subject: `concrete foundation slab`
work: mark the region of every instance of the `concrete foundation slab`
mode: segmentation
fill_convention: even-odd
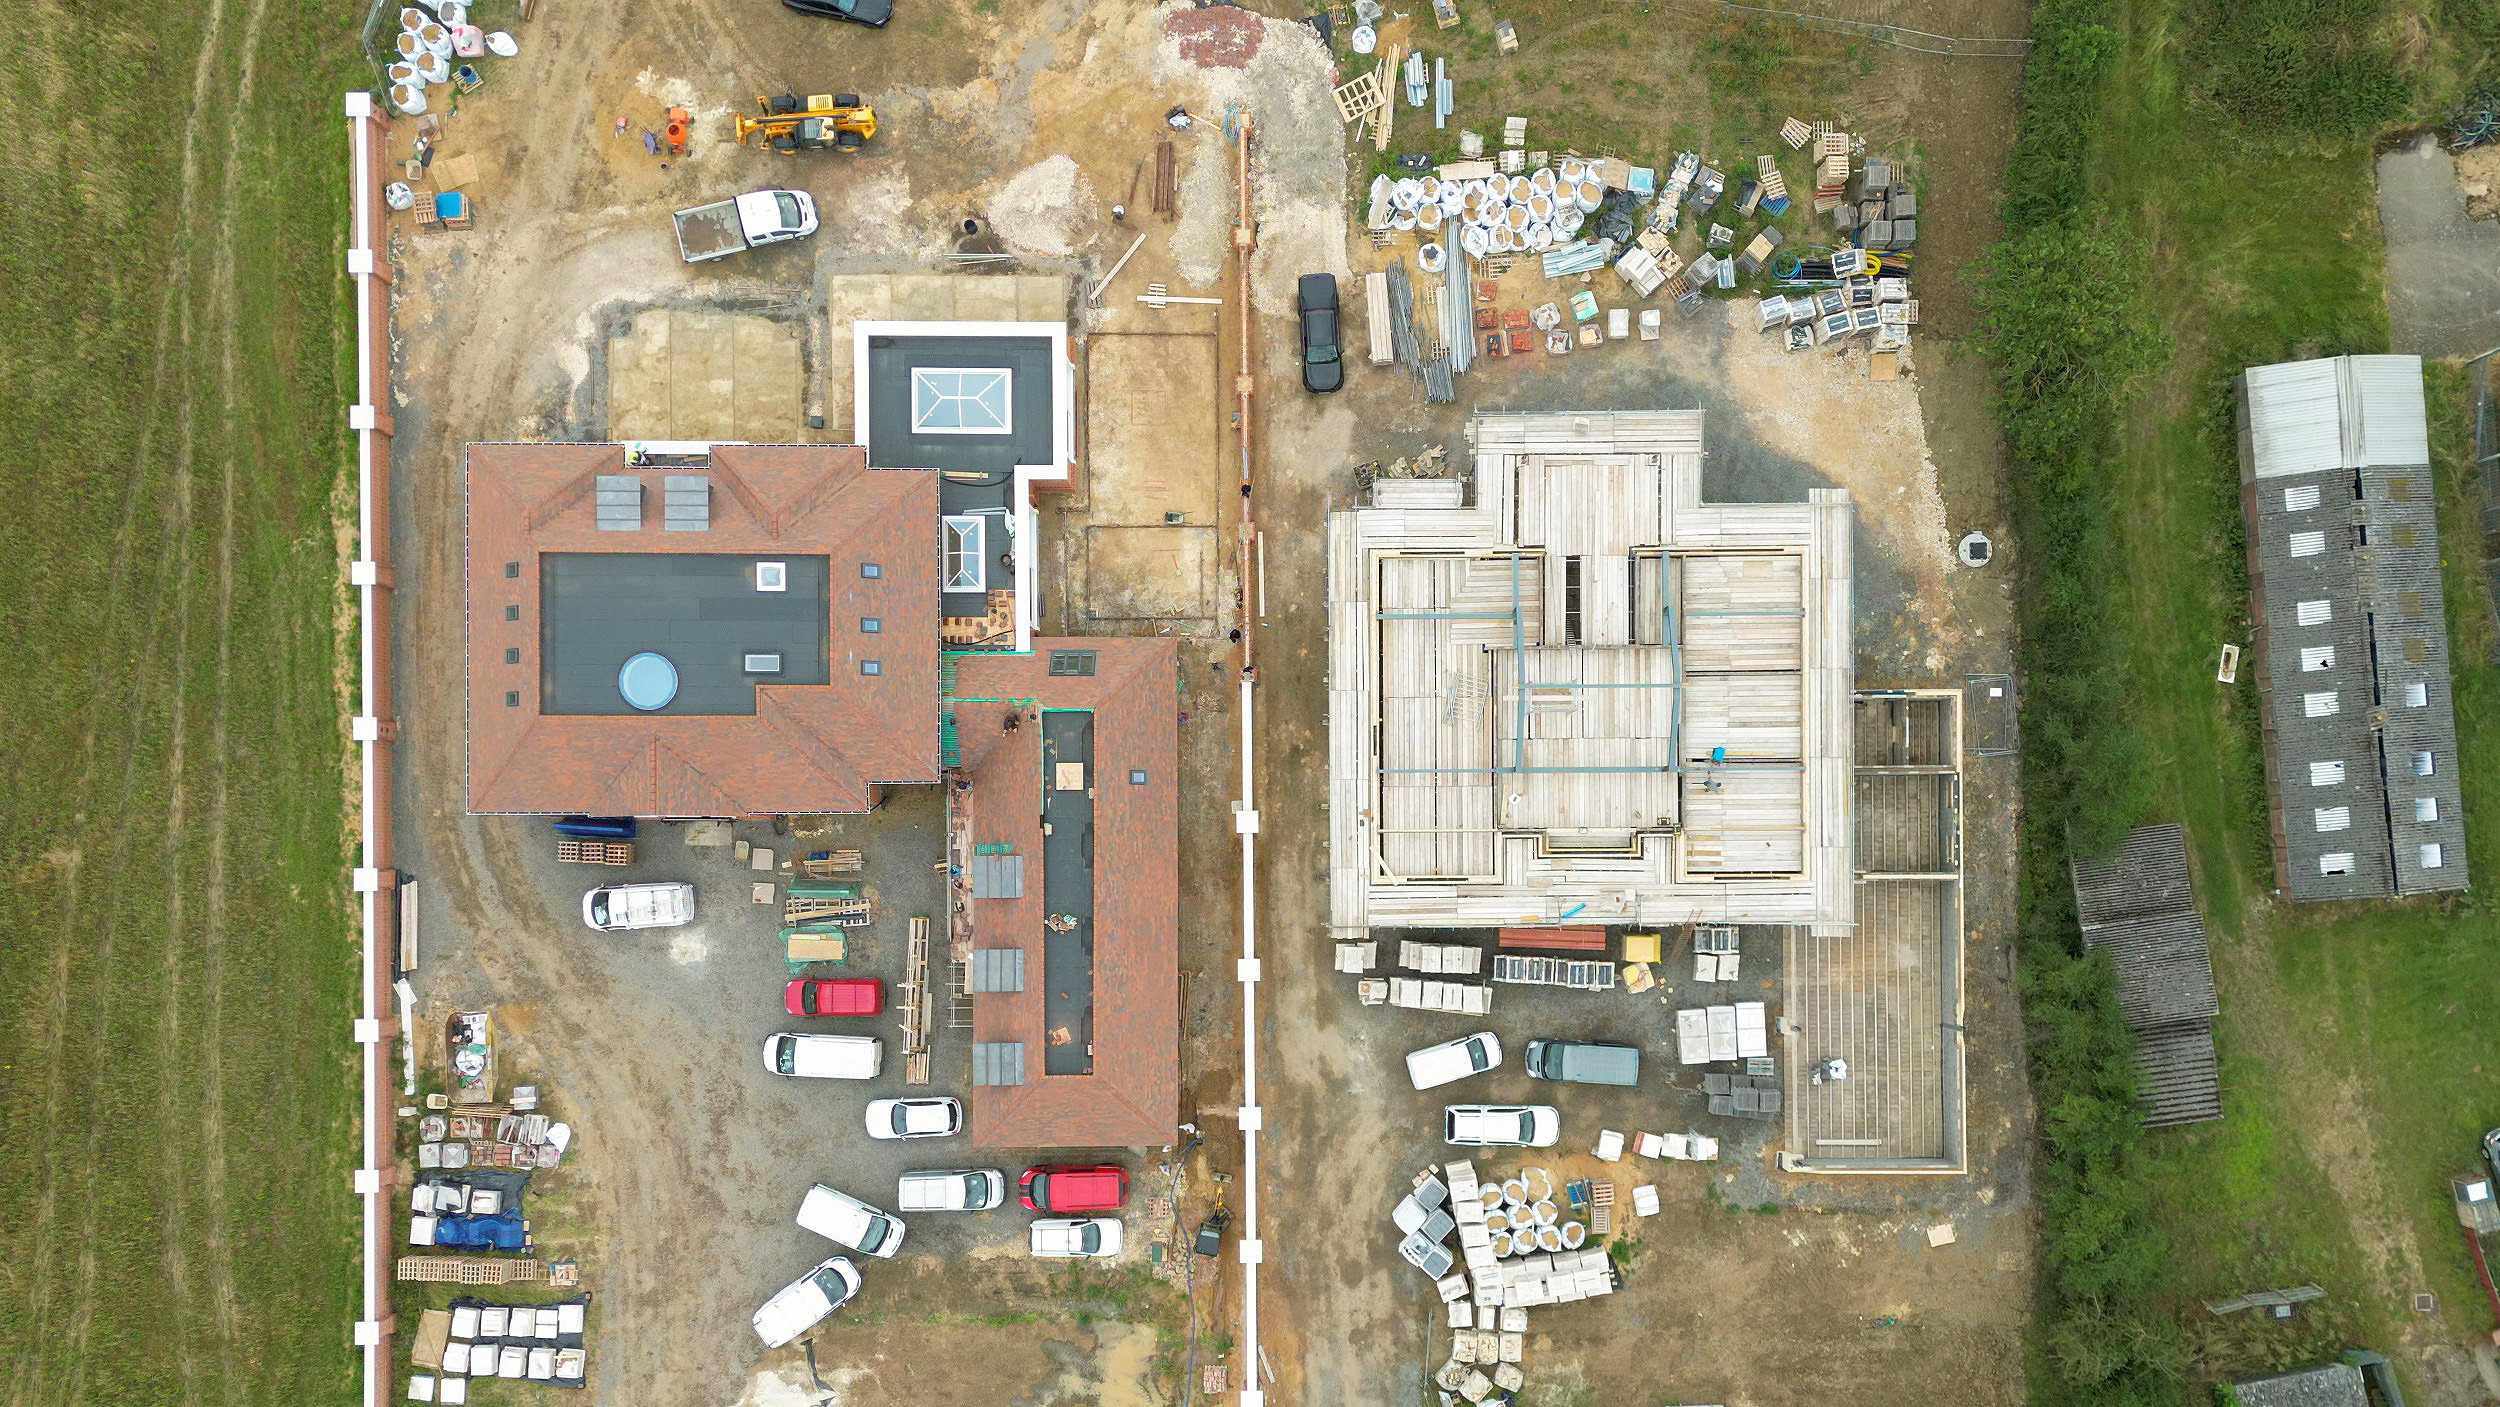
[[[741,440],[764,443],[791,443],[806,440],[802,330],[797,324],[757,315],[682,309],[651,309],[637,315],[626,334],[608,340],[608,434],[619,440],[662,439]]]
[[[2386,286],[2395,351],[2435,357],[2471,356],[2500,343],[2500,222],[2468,219],[2454,159],[2427,133],[2407,145],[2382,154],[2377,161],[2378,202],[2385,243]]]

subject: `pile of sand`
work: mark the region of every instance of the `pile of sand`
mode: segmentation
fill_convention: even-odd
[[[1096,197],[1071,157],[1059,153],[1025,169],[1009,179],[988,204],[988,216],[996,235],[1017,253],[1052,258],[1068,256],[1084,241],[1096,218]]]

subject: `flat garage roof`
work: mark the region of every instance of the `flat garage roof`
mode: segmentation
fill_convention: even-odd
[[[664,715],[753,715],[758,683],[816,685],[827,683],[828,558],[821,556],[770,557],[720,554],[552,553],[541,556],[541,712],[548,714],[591,715],[638,713],[618,690],[618,672],[628,658],[645,650],[663,655],[677,670],[678,688],[672,702],[652,712]],[[784,563],[786,590],[758,591],[755,566],[763,560]],[[744,667],[748,653],[778,654],[780,670],[750,675]]]

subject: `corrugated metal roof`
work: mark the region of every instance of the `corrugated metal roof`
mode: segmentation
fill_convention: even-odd
[[[2426,465],[2429,461],[2428,434],[2421,359],[2417,355],[2388,355],[2342,357],[2342,397],[2345,409],[2347,462],[2358,468]]]
[[[2265,479],[2331,469],[2428,463],[2427,422],[2419,356],[2375,354],[2250,367],[2243,378],[2244,443],[2249,452],[2251,477]]]
[[[2342,417],[2337,390],[2336,362],[2308,361],[2249,368],[2244,377],[2246,429],[2252,440],[2255,477],[2261,479],[2346,467],[2341,430]]]

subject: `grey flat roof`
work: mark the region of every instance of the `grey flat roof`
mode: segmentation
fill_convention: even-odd
[[[627,658],[647,650],[666,656],[678,671],[675,699],[656,713],[663,716],[753,715],[757,683],[820,685],[828,682],[828,560],[823,556],[764,557],[736,554],[549,553],[541,556],[541,713],[619,716],[637,713],[618,691],[618,672]],[[787,590],[761,593],[754,588],[756,561],[785,562]],[[743,670],[747,653],[779,653],[782,667],[778,674],[752,676]]]
[[[1066,931],[1046,928],[1044,936],[1044,1008],[1046,1032],[1070,1032],[1071,1041],[1050,1041],[1045,1050],[1045,1074],[1090,1074],[1095,992],[1094,817],[1093,714],[1082,711],[1054,710],[1043,712],[1042,782],[1044,897],[1046,914],[1075,920]],[[1084,770],[1083,786],[1063,790],[1054,782],[1058,764],[1079,764]]]

